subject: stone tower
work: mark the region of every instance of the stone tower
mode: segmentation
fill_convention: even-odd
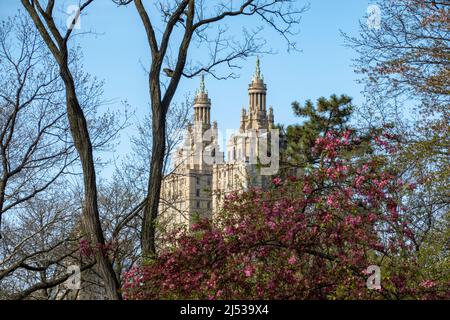
[[[200,86],[196,94],[194,101],[194,123],[202,133],[211,128],[210,120],[211,102],[208,96],[208,92],[207,92],[204,79],[204,75],[201,76]]]
[[[267,113],[266,101],[267,87],[264,82],[264,78],[261,72],[259,56],[256,61],[256,65],[255,72],[252,78],[252,80],[248,87],[249,101],[249,108],[248,112],[244,109],[242,110],[241,117],[241,130],[253,129],[255,130],[272,128],[270,122],[273,124],[273,111],[271,107],[269,110],[269,117]]]
[[[238,134],[233,135],[227,145],[228,155],[228,160],[234,161],[239,160],[250,161],[255,159],[258,155],[258,147],[261,136],[274,127],[274,116],[272,107],[267,111],[266,103],[267,87],[264,82],[264,78],[261,72],[260,61],[257,57],[255,71],[251,81],[248,87],[249,101],[249,105],[248,110],[244,107],[241,112],[240,130]]]

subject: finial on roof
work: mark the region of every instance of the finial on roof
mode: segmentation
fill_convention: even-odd
[[[260,64],[260,60],[258,55],[257,57],[256,64],[256,68],[255,72],[254,77],[255,80],[260,79],[262,80],[263,78],[262,73],[261,75]]]
[[[206,94],[207,92],[205,85],[204,76],[204,74],[201,75],[200,85],[199,89],[197,91],[197,95],[202,94]]]

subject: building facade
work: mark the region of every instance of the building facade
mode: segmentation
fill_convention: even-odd
[[[242,108],[239,129],[233,133],[227,143],[225,152],[221,152],[218,140],[218,124],[214,121],[211,125],[211,100],[206,89],[203,75],[194,100],[194,122],[188,125],[185,141],[181,147],[177,149],[172,159],[173,169],[164,178],[161,191],[160,212],[160,218],[163,224],[191,226],[198,218],[214,218],[214,214],[219,214],[225,197],[228,193],[242,191],[252,187],[266,187],[272,177],[278,170],[279,141],[278,130],[275,129],[273,107],[266,108],[267,87],[261,74],[259,58],[257,59],[255,72],[248,87],[249,101],[249,108]]]

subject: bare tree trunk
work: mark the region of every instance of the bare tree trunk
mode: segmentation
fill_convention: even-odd
[[[166,143],[166,129],[167,113],[184,69],[188,50],[192,35],[192,31],[188,29],[181,45],[180,44],[177,66],[172,76],[171,82],[161,101],[160,79],[159,78],[162,62],[164,56],[158,55],[158,59],[152,61],[152,69],[156,72],[151,72],[149,76],[150,92],[152,104],[152,128],[153,132],[152,139],[152,152],[148,185],[148,192],[144,209],[143,222],[141,236],[141,242],[142,254],[144,258],[152,258],[156,256],[155,232],[155,225],[158,214],[158,210],[162,181],[164,173],[164,163]],[[193,2],[191,2],[190,14],[188,20],[192,21],[193,12]]]
[[[143,221],[141,233],[141,244],[142,256],[145,258],[152,258],[156,256],[155,235],[155,224],[158,212],[163,174],[166,143],[166,116],[185,66],[187,53],[193,32],[192,28],[194,16],[194,0],[185,0],[179,5],[170,19],[161,44],[159,48],[157,44],[153,28],[148,15],[141,1],[137,0],[135,4],[139,14],[145,27],[152,56],[151,71],[149,75],[149,91],[151,99],[152,117],[152,152],[148,185],[148,191],[144,208]],[[178,58],[175,69],[171,77],[170,83],[163,97],[161,97],[161,89],[160,78],[161,68],[166,52],[170,35],[179,17],[188,5],[186,28],[183,38],[179,48]]]
[[[147,258],[151,258],[155,256],[156,252],[155,237],[155,224],[158,212],[158,207],[160,199],[161,181],[162,183],[165,151],[166,121],[166,111],[159,101],[152,101],[153,112],[152,121],[153,138],[152,141],[152,151],[150,167],[150,174],[148,182],[148,191],[144,211],[144,216],[141,235],[141,244],[143,256]]]

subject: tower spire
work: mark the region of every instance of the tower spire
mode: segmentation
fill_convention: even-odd
[[[260,61],[259,56],[257,56],[256,65],[255,73],[254,76],[254,80],[259,80],[259,79],[263,80],[263,77],[261,73],[260,66]]]
[[[200,83],[200,85],[197,91],[197,95],[204,94],[208,93],[207,92],[205,84],[204,75],[203,73],[201,76]]]

